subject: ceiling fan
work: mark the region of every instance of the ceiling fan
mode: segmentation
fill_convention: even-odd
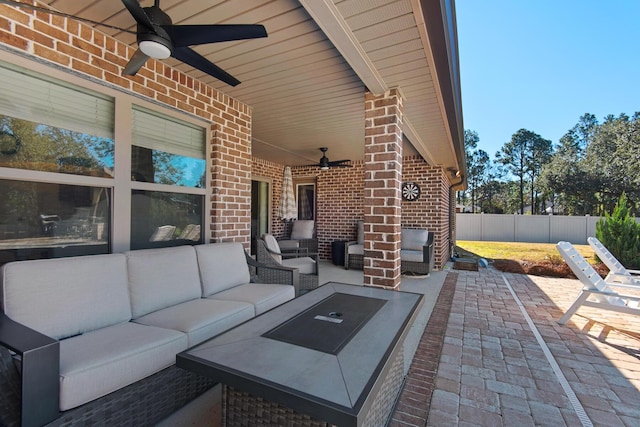
[[[171,56],[207,74],[232,86],[238,85],[240,81],[193,50],[188,46],[230,41],[267,37],[267,32],[263,25],[224,25],[220,24],[200,25],[173,25],[170,17],[160,9],[159,0],[154,0],[154,5],[149,7],[141,7],[138,0],[122,0],[122,2],[137,23],[136,39],[138,44],[138,48],[123,70],[124,75],[135,75],[150,57],[156,59],[165,59]],[[24,7],[71,18],[127,32],[131,31],[75,16],[11,0],[0,0],[0,2],[20,7]]]
[[[326,157],[326,153],[328,149],[327,147],[322,147],[318,149],[323,153],[323,154],[318,163],[313,165],[308,166],[316,166],[323,170],[327,170],[332,167],[353,167],[349,164],[344,163],[352,161],[348,159],[343,160],[331,161]]]

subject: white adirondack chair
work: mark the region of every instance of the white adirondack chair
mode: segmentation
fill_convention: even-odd
[[[579,280],[583,283],[583,288],[575,301],[557,323],[565,324],[573,314],[582,306],[586,306],[636,315],[640,315],[640,296],[623,294],[615,291],[612,289],[619,289],[623,290],[633,289],[638,291],[638,286],[618,283],[608,283],[603,280],[594,269],[582,256],[571,243],[562,241],[555,245],[560,254]]]
[[[605,278],[605,282],[614,282],[640,286],[640,270],[630,270],[625,268],[597,238],[593,237],[588,237],[588,242],[600,260],[611,270]]]

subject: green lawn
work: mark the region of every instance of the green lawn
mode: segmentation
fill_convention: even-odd
[[[458,251],[460,256],[473,256],[490,260],[501,259],[520,261],[529,261],[534,262],[549,261],[553,263],[561,263],[563,261],[553,243],[533,243],[511,242],[466,241],[458,240],[457,243]],[[589,263],[596,264],[595,254],[589,245],[574,245],[579,252],[585,257]]]

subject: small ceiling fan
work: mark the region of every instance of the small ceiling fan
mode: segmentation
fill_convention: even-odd
[[[318,149],[323,153],[323,154],[318,163],[308,166],[316,166],[323,170],[326,170],[333,167],[352,167],[352,165],[345,163],[352,161],[348,159],[333,161],[331,161],[327,158],[326,153],[328,149],[327,147],[322,147]]]
[[[166,59],[170,56],[232,86],[238,85],[240,81],[193,50],[188,46],[230,41],[267,37],[267,32],[263,25],[224,25],[220,24],[200,25],[173,25],[170,17],[160,9],[159,0],[154,0],[154,5],[149,7],[141,7],[138,0],[122,0],[122,2],[137,23],[136,39],[138,44],[138,48],[123,70],[124,75],[135,75],[150,57],[156,59]],[[23,3],[13,0],[0,0],[0,3],[4,3],[67,17],[131,33],[131,31],[48,9]]]

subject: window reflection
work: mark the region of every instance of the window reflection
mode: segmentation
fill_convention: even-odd
[[[132,181],[148,182],[189,187],[201,188],[205,188],[205,160],[201,159],[188,157],[148,148],[132,145]]]
[[[103,253],[109,253],[110,192],[107,188],[7,180],[0,180],[0,264],[16,260],[46,258]]]
[[[138,249],[202,243],[203,196],[188,194],[148,191],[136,190],[132,193],[131,234],[131,249]]]
[[[114,159],[114,143],[111,138],[99,137],[15,118],[0,114],[0,166],[3,167],[101,177],[113,177]]]

